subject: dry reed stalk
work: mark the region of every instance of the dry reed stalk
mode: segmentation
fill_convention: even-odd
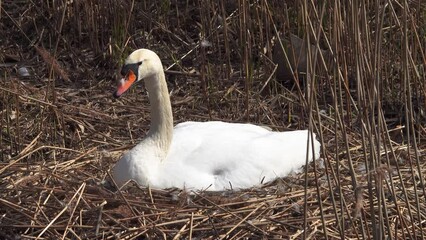
[[[27,238],[65,238],[97,239],[101,236],[113,238],[257,238],[366,239],[373,238],[412,239],[421,238],[426,234],[425,217],[424,156],[426,135],[421,118],[416,117],[418,109],[424,108],[425,77],[418,66],[424,63],[424,41],[421,37],[423,22],[419,14],[426,9],[422,4],[395,2],[382,5],[377,1],[292,2],[250,1],[230,1],[173,2],[163,5],[157,1],[127,2],[113,13],[114,2],[96,1],[66,3],[39,0],[42,4],[22,3],[23,11],[16,11],[9,2],[1,4],[10,26],[18,26],[17,33],[38,37],[46,45],[49,39],[62,40],[55,52],[71,51],[73,59],[64,59],[75,64],[81,79],[74,85],[66,81],[62,87],[55,86],[56,101],[44,98],[46,89],[38,69],[32,80],[12,80],[12,73],[6,72],[0,79],[1,150],[0,175],[0,238],[8,239],[12,236]],[[318,133],[322,146],[323,167],[319,162],[308,165],[303,174],[297,174],[256,189],[214,193],[140,188],[132,184],[119,192],[112,192],[101,184],[110,177],[108,171],[121,153],[143,137],[149,123],[147,101],[135,87],[124,99],[111,101],[112,64],[101,59],[128,51],[124,46],[131,48],[149,47],[161,54],[165,67],[174,69],[167,73],[176,121],[209,119],[267,124],[274,129],[284,130],[308,127]],[[309,75],[313,82],[306,89],[303,84],[289,90],[273,78],[274,66],[271,57],[272,36],[279,36],[280,32],[295,34],[307,42],[307,73],[294,73],[301,84],[302,75]],[[52,22],[43,34],[24,30],[29,25],[42,29],[37,16]],[[316,46],[331,51],[333,64],[328,65]],[[32,59],[34,67],[41,63],[28,53],[23,52],[25,59]],[[402,120],[389,114],[393,107],[404,116]],[[200,49],[202,38],[212,44],[208,48]],[[123,9],[131,10],[133,14],[122,17]],[[61,33],[57,28],[62,25],[70,31]],[[95,55],[106,49],[112,49],[103,56]],[[204,81],[200,82],[200,69],[204,69]],[[96,53],[91,60],[87,57],[87,52]],[[52,59],[42,60],[49,65],[57,59]],[[18,12],[25,12],[34,19],[27,18]]]
[[[57,60],[45,49],[42,47],[38,46],[34,46],[37,52],[42,58],[47,65],[52,67],[53,70],[58,76],[67,81],[70,81],[69,77],[67,73],[61,66]]]

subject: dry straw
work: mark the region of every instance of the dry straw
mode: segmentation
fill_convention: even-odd
[[[0,29],[4,34],[0,55],[21,57],[23,61],[17,63],[32,69],[30,78],[20,79],[9,63],[0,63],[1,74],[0,99],[0,239],[7,239],[255,239],[421,239],[426,237],[425,143],[426,67],[425,45],[426,7],[423,1],[201,1],[40,1],[2,2]],[[122,153],[133,146],[144,136],[149,124],[148,104],[142,88],[136,87],[120,100],[113,100],[111,95],[121,59],[131,50],[140,47],[151,48],[160,54],[167,71],[176,122],[191,120],[221,120],[262,124],[277,130],[309,128],[318,134],[323,147],[321,159],[309,165],[301,172],[254,189],[211,193],[172,189],[158,190],[130,185],[118,192],[110,190],[104,186],[105,181],[110,180],[109,171]],[[292,45],[291,36],[297,36],[302,42],[306,66],[298,66],[298,49]],[[284,50],[280,66],[274,65],[272,48],[278,44]],[[275,79],[275,72],[282,70],[283,63],[290,69],[290,79]],[[36,51],[28,50],[35,42],[39,44]],[[56,81],[61,78],[71,81]]]

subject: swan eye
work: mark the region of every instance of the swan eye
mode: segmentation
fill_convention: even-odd
[[[143,62],[144,61],[140,61],[140,62],[128,64],[124,64],[121,69],[120,73],[123,77],[126,76],[131,70],[137,77],[138,75],[139,66],[143,63]]]

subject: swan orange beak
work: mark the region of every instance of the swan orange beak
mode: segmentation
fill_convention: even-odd
[[[114,93],[113,96],[117,98],[119,97],[131,87],[136,80],[136,76],[132,70],[129,70],[125,77],[120,80],[118,84],[117,89]]]

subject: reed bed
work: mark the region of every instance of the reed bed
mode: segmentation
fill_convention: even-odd
[[[421,1],[285,1],[175,1],[40,1],[1,1],[0,31],[7,33],[0,40],[0,116],[0,239],[424,239],[426,234],[426,152],[425,132],[426,80],[426,5]],[[140,187],[131,183],[118,192],[109,187],[110,169],[123,153],[141,140],[149,127],[148,102],[142,87],[137,86],[120,99],[113,99],[112,94],[122,60],[131,50],[142,47],[153,49],[162,58],[170,90],[175,122],[219,120],[258,123],[280,131],[308,128],[316,132],[322,145],[321,158],[288,177],[251,189],[216,192],[175,189],[160,190]],[[281,65],[277,67],[273,49],[278,45],[286,49],[291,38],[290,33],[301,38],[307,63],[302,72],[296,65],[291,67],[293,78],[280,80],[276,75],[295,53],[280,58]],[[29,75],[22,74],[22,66],[29,71]]]

